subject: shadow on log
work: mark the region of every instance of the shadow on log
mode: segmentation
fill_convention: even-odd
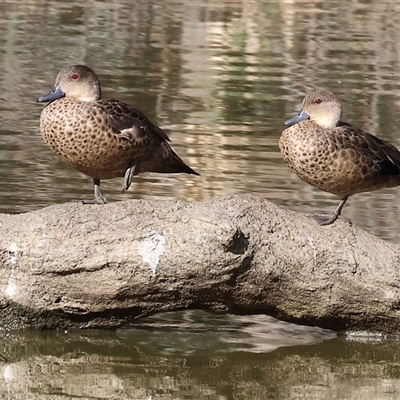
[[[250,314],[267,314],[286,321],[319,326],[336,330],[361,329],[396,332],[400,324],[400,277],[399,248],[365,232],[342,219],[330,226],[320,227],[307,216],[280,208],[266,200],[248,194],[199,203],[168,201],[131,200],[102,206],[68,203],[25,214],[0,216],[1,271],[0,326],[5,329],[45,329],[114,328],[138,318],[159,312],[193,308],[219,313]]]

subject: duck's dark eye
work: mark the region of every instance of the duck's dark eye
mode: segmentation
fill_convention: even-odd
[[[71,75],[71,77],[74,81],[75,80],[79,78],[79,75],[75,73]]]
[[[314,100],[315,105],[316,104],[318,104],[322,103],[322,99],[318,98]]]

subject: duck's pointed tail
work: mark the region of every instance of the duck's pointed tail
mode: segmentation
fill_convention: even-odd
[[[140,163],[135,173],[145,172],[168,173],[184,173],[196,175],[200,175],[186,164],[176,153],[167,142],[162,142],[158,148],[154,152],[150,158],[141,162]]]

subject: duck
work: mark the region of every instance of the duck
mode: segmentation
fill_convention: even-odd
[[[101,84],[95,72],[86,65],[69,65],[57,74],[53,88],[49,93],[38,98],[37,103],[48,103],[40,113],[40,130],[45,143],[65,162],[80,172],[92,178],[94,186],[94,200],[82,201],[86,204],[105,204],[107,201],[100,191],[100,182],[105,179],[122,178],[122,191],[126,192],[131,185],[133,176],[143,172],[199,174],[185,163],[170,146],[170,140],[165,131],[148,119],[142,112],[119,100],[102,98]]]
[[[316,90],[306,95],[302,103],[302,109],[298,114],[284,122],[285,128],[281,135],[279,142],[280,151],[287,165],[305,182],[321,190],[339,197],[340,201],[332,213],[324,215],[313,214],[312,218],[321,226],[329,225],[336,221],[349,197],[355,194],[393,187],[400,185],[400,151],[392,144],[360,129],[342,121],[342,106],[338,97],[329,90]]]

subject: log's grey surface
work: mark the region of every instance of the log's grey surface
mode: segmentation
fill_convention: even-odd
[[[289,321],[335,329],[364,329],[394,332],[400,327],[400,247],[381,240],[341,219],[331,226],[320,227],[307,216],[280,208],[266,200],[248,195],[238,195],[201,203],[132,200],[99,206],[74,203],[51,206],[35,212],[16,215],[0,215],[0,311],[0,327],[4,329],[32,329],[113,328],[138,318],[158,312],[192,308],[205,309],[213,312],[245,314],[264,313]]]

